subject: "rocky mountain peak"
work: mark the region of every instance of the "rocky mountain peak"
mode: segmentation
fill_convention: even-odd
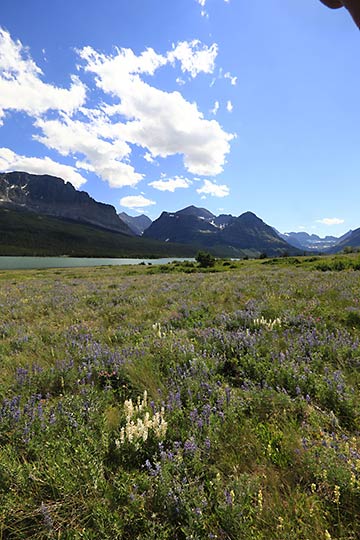
[[[0,205],[14,207],[21,207],[27,210],[56,217],[92,224],[107,229],[130,235],[134,234],[118,216],[113,206],[95,201],[88,193],[76,190],[71,183],[67,182],[60,178],[48,175],[40,175],[19,171],[0,173]]]

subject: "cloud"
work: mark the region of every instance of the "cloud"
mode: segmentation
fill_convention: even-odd
[[[7,110],[22,111],[32,116],[37,116],[49,110],[56,110],[71,113],[78,109],[86,100],[86,87],[76,76],[71,77],[72,82],[69,89],[59,88],[41,81],[42,71],[30,57],[26,48],[18,41],[13,41],[9,33],[0,28],[0,122]]]
[[[172,51],[167,54],[167,57],[172,64],[177,59],[180,63],[182,72],[189,72],[194,79],[200,72],[207,73],[213,73],[215,65],[215,60],[218,53],[218,46],[214,43],[209,47],[202,45],[199,40],[194,40],[190,42],[180,42]]]
[[[233,110],[233,106],[231,101],[229,99],[227,102],[226,108],[228,112],[232,112]]]
[[[229,187],[226,185],[217,185],[217,184],[206,179],[205,179],[202,187],[197,189],[197,193],[205,195],[209,195],[217,197],[224,197],[229,195],[230,191]]]
[[[189,75],[189,79],[197,77],[200,73],[209,74],[214,72],[218,48],[215,43],[207,47],[198,40],[175,44],[170,51],[160,54],[149,48],[138,54],[127,48],[116,49],[113,55],[101,54],[89,46],[77,51],[82,66],[78,66],[79,77],[72,76],[69,88],[60,88],[42,81],[43,73],[20,41],[14,41],[8,32],[0,28],[0,126],[8,111],[23,111],[33,118],[34,131],[33,139],[64,156],[72,158],[77,169],[92,172],[104,180],[112,187],[134,186],[144,178],[144,174],[132,165],[133,145],[142,148],[145,160],[156,165],[156,159],[182,154],[185,169],[191,173],[203,176],[214,176],[222,172],[226,157],[230,150],[230,142],[235,135],[226,132],[215,119],[207,120],[196,103],[187,101],[179,91],[168,92],[151,85],[147,80],[163,67],[177,67]],[[73,183],[80,185],[86,181],[80,174],[75,178],[76,168],[64,165],[68,174],[72,171]],[[94,84],[90,79],[87,87],[80,79],[85,73],[92,73]],[[48,159],[46,167],[60,167],[59,163]],[[93,106],[89,108],[86,100],[91,98]],[[34,167],[46,160],[31,162]],[[33,160],[38,159],[17,156],[22,159]]]
[[[157,204],[156,203],[156,202],[152,200],[146,198],[142,195],[137,195],[139,196],[128,196],[121,198],[120,203],[120,205],[124,207],[133,209],[137,209],[153,205]]]
[[[61,178],[71,183],[76,189],[86,183],[86,179],[77,172],[75,168],[70,166],[61,164],[54,161],[47,157],[43,158],[29,157],[18,155],[9,149],[7,148],[0,148],[0,170],[4,172],[15,171],[25,171],[34,174],[47,174]]]
[[[224,78],[230,80],[231,85],[235,86],[237,82],[237,78],[236,76],[232,76],[230,72],[226,72],[224,75]]]
[[[196,2],[200,4],[201,7],[205,7],[207,0],[196,0]],[[225,3],[229,3],[230,0],[224,0]]]
[[[166,55],[162,55],[155,52],[152,48],[148,48],[137,56],[130,48],[115,48],[116,54],[112,56],[107,56],[99,53],[89,46],[87,46],[77,51],[78,55],[90,65],[94,65],[101,66],[101,70],[102,77],[106,79],[110,75],[109,70],[113,72],[115,88],[119,84],[120,80],[123,76],[127,77],[130,74],[139,74],[154,75],[155,71],[162,66],[166,65],[169,61]]]
[[[203,16],[207,18],[209,18],[209,16],[205,9],[204,10],[207,0],[196,0],[196,1],[203,9],[201,11],[201,16]],[[224,0],[225,3],[229,3],[230,0]]]
[[[122,77],[132,75],[137,75],[144,74],[153,76],[156,70],[168,64],[174,65],[175,61],[180,61],[180,66],[183,73],[188,72],[194,78],[200,73],[212,73],[215,66],[215,62],[218,52],[218,47],[215,42],[209,47],[203,44],[198,40],[191,41],[182,41],[173,46],[172,50],[168,52],[164,55],[156,53],[152,48],[148,48],[137,56],[130,48],[116,48],[116,54],[112,56],[107,56],[99,53],[89,46],[77,51],[80,57],[90,65],[95,65],[100,69],[102,78],[105,79],[112,74],[114,78],[114,86],[118,88]]]
[[[154,159],[150,153],[146,152],[143,157],[148,163],[156,163]]]
[[[134,186],[143,178],[142,174],[136,172],[133,166],[121,161],[131,154],[131,148],[127,143],[115,137],[111,140],[105,140],[102,135],[107,136],[112,124],[108,124],[106,118],[97,121],[87,122],[71,119],[63,114],[62,120],[45,120],[39,119],[35,125],[42,130],[42,135],[37,135],[33,138],[49,148],[57,150],[62,155],[85,156],[86,162],[77,161],[78,167],[94,171],[99,177],[108,182],[110,187],[117,188],[128,186]]]
[[[164,158],[178,154],[183,154],[185,169],[194,174],[214,176],[222,172],[226,154],[230,151],[229,141],[233,139],[233,135],[225,132],[218,122],[206,120],[195,103],[188,102],[178,91],[166,92],[158,89],[143,81],[139,75],[140,71],[152,73],[155,65],[162,65],[162,60],[151,54],[151,62],[143,60],[138,62],[133,54],[123,49],[118,51],[114,57],[98,53],[89,47],[78,52],[85,63],[84,70],[94,74],[97,86],[107,94],[118,98],[118,102],[111,110],[107,109],[107,113],[120,114],[127,122],[112,123],[112,132],[114,136],[147,149],[151,156]],[[198,64],[196,70],[190,63],[187,68],[193,73],[197,73],[201,70],[208,69],[209,63]]]
[[[149,185],[155,189],[162,191],[166,191],[173,192],[177,189],[182,188],[187,188],[191,186],[191,181],[185,178],[176,176],[174,178],[162,179],[149,183]]]
[[[205,7],[206,3],[207,0],[196,0],[199,5],[203,8]],[[201,12],[201,16],[208,18],[209,17],[208,14],[205,9],[202,9]]]
[[[215,101],[213,109],[212,108],[210,112],[214,115],[216,115],[219,109],[219,101]]]
[[[330,226],[332,225],[336,225],[344,223],[345,220],[344,219],[334,218],[324,218],[322,219],[316,220],[318,224],[319,223]]]

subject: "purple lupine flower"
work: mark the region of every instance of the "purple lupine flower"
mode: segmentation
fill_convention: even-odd
[[[23,430],[23,440],[27,445],[30,441],[30,428],[28,424],[25,424],[25,426]]]
[[[20,367],[18,369],[17,367],[15,378],[16,378],[16,382],[21,386],[25,384],[28,380],[28,373],[29,373],[28,369]]]
[[[47,506],[42,503],[41,504],[40,508],[40,512],[42,515],[44,524],[47,529],[50,530],[53,528],[53,521],[51,517],[50,512]]]
[[[194,424],[197,421],[198,417],[198,411],[195,407],[195,409],[189,412],[191,413],[189,414],[191,422]]]
[[[203,419],[200,417],[199,417],[196,422],[197,427],[200,429],[202,429],[204,424]]]
[[[205,420],[206,423],[208,426],[210,417],[212,410],[210,404],[205,404],[203,408],[203,410],[202,415]],[[216,412],[216,409],[215,410]]]
[[[55,413],[53,408],[52,408],[49,414],[49,424],[51,425],[55,424],[56,420],[56,418]]]
[[[226,488],[224,491],[225,501],[227,505],[232,506],[233,504],[233,500],[232,495]]]
[[[154,477],[158,476],[161,472],[161,466],[159,463],[155,463],[154,465],[147,459],[145,463],[145,467],[146,467],[150,475]]]
[[[186,440],[184,444],[184,452],[187,454],[193,454],[195,453],[197,449],[197,445],[193,437],[190,439]]]

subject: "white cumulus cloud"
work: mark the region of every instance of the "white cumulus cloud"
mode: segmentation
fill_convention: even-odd
[[[166,179],[163,178],[152,182],[148,184],[155,189],[162,191],[166,191],[173,192],[177,189],[182,188],[187,188],[191,186],[191,181],[183,177],[175,176],[174,178],[170,178]]]
[[[120,205],[126,208],[137,209],[138,209],[156,204],[156,202],[152,200],[146,198],[142,195],[137,195],[139,196],[128,196],[121,198],[120,203]]]
[[[87,161],[77,161],[80,168],[94,171],[99,177],[108,182],[111,187],[118,188],[126,186],[134,186],[143,178],[142,174],[136,172],[133,166],[123,161],[131,152],[129,145],[121,139],[105,140],[102,135],[107,136],[111,126],[105,120],[96,122],[86,122],[72,119],[64,115],[61,120],[45,120],[39,119],[35,125],[42,130],[42,135],[38,135],[34,138],[49,148],[57,150],[61,154],[65,156],[71,155],[75,156],[80,155],[85,157]]]
[[[218,53],[218,46],[214,43],[209,47],[202,45],[199,40],[194,40],[190,42],[180,42],[174,49],[174,50],[168,53],[167,57],[172,63],[177,59],[180,63],[182,72],[189,72],[194,79],[200,72],[207,73],[213,73],[215,65],[215,60]]]
[[[34,174],[46,174],[58,177],[71,183],[76,189],[86,183],[86,179],[78,173],[74,167],[58,163],[47,157],[43,158],[30,157],[19,155],[7,148],[0,148],[0,171],[6,172],[13,171],[23,171]]]
[[[219,185],[206,179],[205,179],[202,187],[197,189],[197,193],[205,195],[209,195],[217,197],[224,197],[229,195],[230,191],[229,187],[227,185],[223,184],[224,185]]]
[[[68,88],[61,88],[43,81],[44,75],[21,42],[13,40],[8,32],[0,28],[0,126],[13,111],[22,111],[33,119],[33,139],[62,156],[73,159],[75,166],[63,165],[62,175],[71,173],[73,185],[80,185],[86,181],[79,172],[89,170],[113,187],[134,186],[144,178],[144,174],[136,169],[133,160],[135,145],[143,150],[143,158],[150,163],[158,165],[157,157],[163,159],[181,154],[185,170],[193,174],[210,177],[221,173],[234,135],[226,132],[215,119],[207,120],[196,103],[187,101],[180,91],[164,91],[149,83],[149,78],[161,68],[177,68],[183,73],[189,74],[188,81],[202,73],[209,74],[214,72],[218,46],[214,43],[208,47],[198,40],[186,41],[173,45],[171,50],[161,54],[150,48],[138,54],[130,49],[118,48],[113,55],[101,54],[89,46],[77,51],[81,64],[78,68],[78,77],[70,76]],[[14,160],[34,168],[46,164],[49,174],[59,174],[61,164],[49,159],[29,158],[13,153]],[[177,181],[177,187],[184,187],[185,180],[177,176],[167,180],[169,187],[174,185],[170,181]],[[87,79],[87,87],[80,79],[85,73],[94,76]],[[92,108],[87,107],[87,97],[93,98]],[[215,102],[214,115],[220,105]],[[205,0],[200,0],[200,4],[205,7]]]
[[[334,217],[335,218],[325,218],[317,220],[317,222],[322,224],[330,226],[332,225],[336,225],[344,223],[345,220]]]
[[[162,61],[151,54],[152,61],[137,62],[135,56],[122,49],[114,56],[105,56],[88,47],[79,52],[81,57],[85,62],[85,70],[94,74],[96,78],[96,85],[106,93],[118,98],[118,104],[112,108],[112,112],[123,116],[128,122],[113,122],[112,127],[113,136],[145,148],[153,158],[159,157],[164,158],[177,154],[183,154],[185,169],[194,174],[214,176],[222,172],[226,154],[230,151],[229,143],[233,135],[225,132],[217,121],[204,119],[196,104],[186,101],[179,91],[167,92],[158,89],[143,81],[139,74],[141,70],[150,74],[155,65],[162,65]],[[202,69],[208,69],[207,63]]]
[[[32,116],[37,116],[49,110],[58,110],[70,113],[76,110],[86,101],[86,87],[76,76],[71,77],[71,84],[69,89],[60,88],[41,81],[42,71],[30,57],[27,50],[20,41],[13,41],[9,33],[0,28],[0,120],[4,117],[6,111],[23,111]]]

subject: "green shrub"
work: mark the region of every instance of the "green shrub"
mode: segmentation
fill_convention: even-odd
[[[196,260],[200,266],[200,267],[205,268],[213,267],[215,264],[215,259],[210,253],[202,251],[199,251],[196,256]]]

